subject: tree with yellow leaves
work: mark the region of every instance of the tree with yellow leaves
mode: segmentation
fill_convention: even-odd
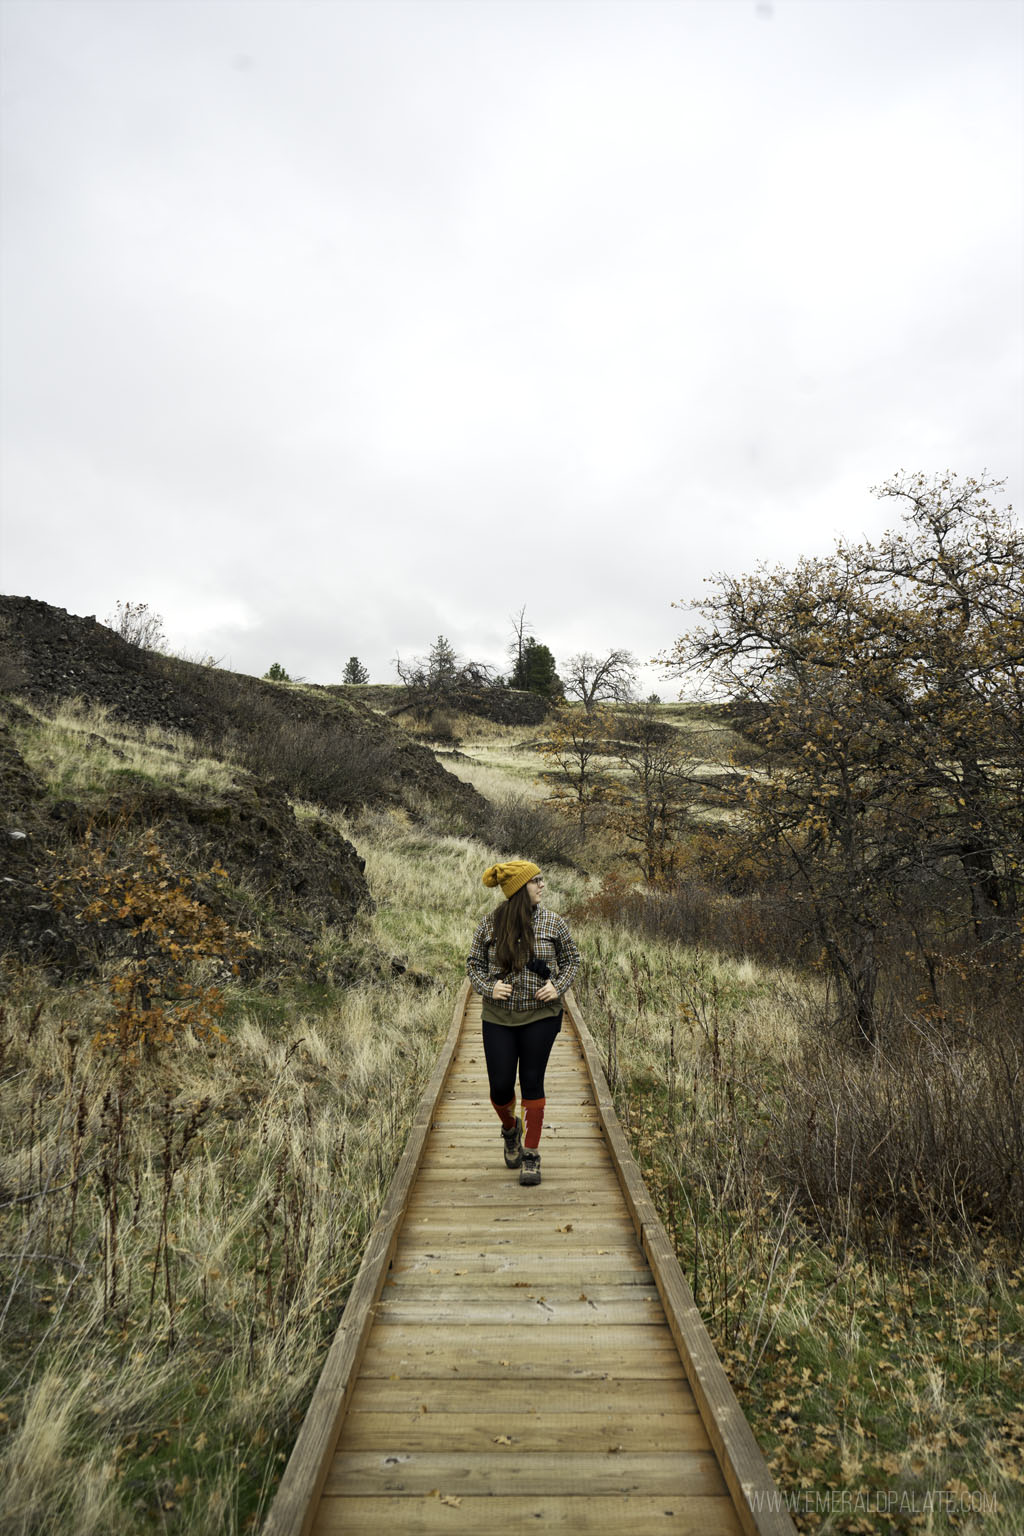
[[[923,966],[937,1007],[941,964],[971,952],[971,964],[1018,965],[1024,853],[1024,536],[1009,507],[999,506],[1000,481],[900,474],[875,492],[903,509],[904,525],[875,544],[841,542],[829,558],[801,560],[792,570],[761,567],[752,575],[720,576],[713,594],[696,604],[704,623],[678,641],[664,661],[672,676],[704,675],[716,693],[733,699],[763,757],[742,785],[747,824],[768,876],[783,880],[790,899],[805,904],[832,976],[839,982],[865,1039],[876,1039],[885,1004],[879,996],[880,952],[897,935]]]

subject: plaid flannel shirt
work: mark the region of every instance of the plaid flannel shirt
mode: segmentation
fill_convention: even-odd
[[[493,1001],[493,985],[502,978],[512,983],[512,994],[499,1006],[518,1012],[538,1008],[537,992],[545,982],[526,967],[503,976],[492,964],[493,916],[488,916],[478,925],[467,961],[467,973],[475,991]],[[546,962],[551,972],[550,978],[561,998],[572,984],[579,971],[581,958],[565,919],[539,906],[534,909],[534,954],[537,959]]]

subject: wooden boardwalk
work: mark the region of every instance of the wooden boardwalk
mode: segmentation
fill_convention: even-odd
[[[715,1535],[794,1532],[715,1354],[615,1118],[593,1043],[571,996],[548,1070],[541,1186],[526,1188],[504,1167],[498,1122],[489,1104],[480,1029],[480,1000],[464,987],[439,1061],[264,1531],[266,1536],[343,1533],[517,1533],[547,1529],[638,1536],[665,1529]]]

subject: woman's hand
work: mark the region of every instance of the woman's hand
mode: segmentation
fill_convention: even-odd
[[[503,1002],[510,998],[512,991],[512,987],[511,983],[505,980],[500,980],[495,982],[492,990],[492,995],[495,1001]]]
[[[538,1002],[544,1003],[553,1001],[557,999],[559,995],[557,989],[552,981],[548,980],[538,990],[536,996]]]

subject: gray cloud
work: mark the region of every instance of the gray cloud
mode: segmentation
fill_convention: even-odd
[[[328,682],[354,652],[387,679],[393,654],[424,651],[439,631],[468,654],[501,660],[511,612],[522,605],[556,655],[623,644],[646,658],[669,644],[683,620],[669,605],[698,591],[707,572],[796,557],[887,525],[867,490],[901,466],[1021,477],[1022,10],[999,0],[781,3],[503,3],[130,0],[5,0],[4,31],[3,587],[104,616],[119,597],[151,602],[176,643],[258,672],[278,658],[290,671]]]

